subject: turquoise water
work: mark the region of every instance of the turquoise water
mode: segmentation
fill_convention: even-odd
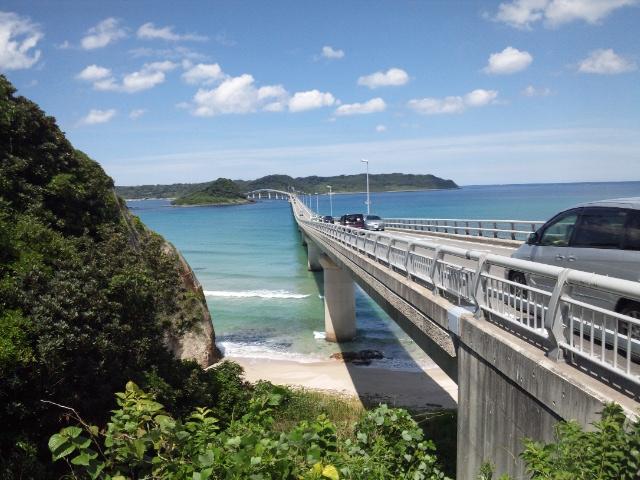
[[[379,349],[387,358],[375,362],[375,366],[410,370],[427,367],[433,364],[363,291],[356,290],[357,339],[340,347],[323,341],[324,315],[320,274],[307,271],[306,257],[287,202],[275,200],[240,206],[222,207],[171,207],[166,200],[129,201],[131,208],[148,226],[164,236],[181,250],[201,282],[213,317],[219,346],[229,355],[316,361],[341,350]],[[371,195],[372,212],[384,216],[447,218],[506,218],[522,220],[544,220],[560,210],[584,201],[640,195],[640,182],[612,183],[476,186],[440,191],[380,193]],[[364,211],[364,194],[333,195],[333,215]],[[329,199],[325,195],[318,198],[319,212],[329,214]],[[317,200],[313,196],[310,206],[315,209]]]

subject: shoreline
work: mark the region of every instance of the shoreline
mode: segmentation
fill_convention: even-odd
[[[430,410],[444,408],[457,408],[457,385],[438,367],[428,368],[418,372],[386,369],[368,366],[358,366],[338,360],[322,360],[315,362],[299,362],[292,360],[278,360],[255,357],[241,357],[229,356],[222,359],[236,362],[244,368],[246,380],[253,383],[263,379],[272,383],[297,388],[303,388],[356,397],[365,405],[376,405],[380,403],[417,410]]]

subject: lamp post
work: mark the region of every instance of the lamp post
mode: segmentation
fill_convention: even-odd
[[[332,200],[332,187],[331,185],[327,185],[327,187],[329,190],[330,211],[330,214],[333,218]]]
[[[369,160],[365,159],[361,159],[361,163],[362,162],[366,164],[366,202],[365,202],[367,206],[367,214],[370,214],[370,204],[369,183]]]
[[[316,213],[319,213],[319,197],[318,192],[315,192],[316,200]]]

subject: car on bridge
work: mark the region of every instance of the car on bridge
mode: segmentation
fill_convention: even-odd
[[[364,227],[366,230],[381,231],[385,231],[385,224],[383,219],[376,215],[372,215],[368,214],[364,216]]]
[[[606,200],[581,204],[557,214],[536,231],[530,235],[526,242],[512,254],[512,258],[528,260],[556,266],[625,279],[636,282],[640,281],[640,197]],[[579,300],[635,318],[640,318],[640,301],[617,297],[612,294],[592,288],[576,288],[573,293]],[[514,282],[549,291],[553,289],[555,281],[547,277],[512,270],[505,273],[508,279]]]
[[[346,214],[341,217],[339,221],[340,225],[347,226],[355,228],[359,228],[361,229],[365,227],[364,218],[364,214]]]
[[[329,223],[333,224],[334,223],[334,219],[332,216],[328,215],[325,216],[320,220],[324,223]]]

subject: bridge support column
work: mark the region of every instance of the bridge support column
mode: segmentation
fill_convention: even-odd
[[[323,255],[319,259],[324,272],[324,293],[325,315],[325,330],[326,340],[332,342],[342,342],[352,340],[356,335],[354,283],[350,275],[334,263],[327,257]]]
[[[322,267],[320,263],[320,257],[322,253],[316,244],[312,241],[307,240],[308,267],[308,270],[316,272],[322,270]]]

